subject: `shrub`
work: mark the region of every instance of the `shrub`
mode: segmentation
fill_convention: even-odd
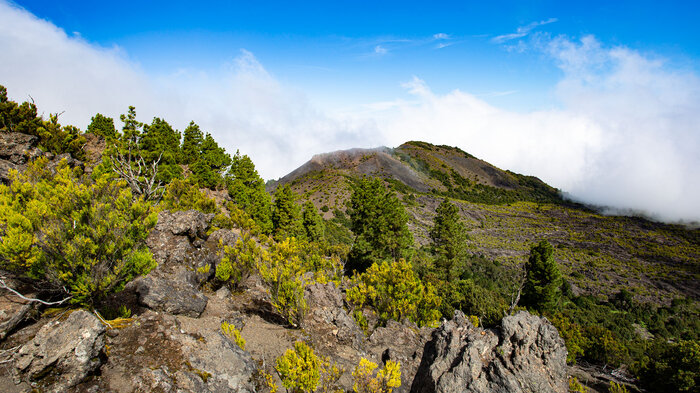
[[[373,264],[365,273],[354,275],[352,285],[347,292],[347,300],[356,307],[360,309],[366,306],[371,307],[377,314],[381,323],[391,319],[399,321],[406,318],[420,325],[436,326],[439,320],[440,314],[439,309],[441,301],[431,284],[424,285],[413,271],[410,264],[402,259],[398,261]]]
[[[698,392],[700,388],[700,342],[696,340],[682,340],[676,343],[669,343],[659,340],[650,346],[647,355],[643,357],[637,374],[644,387],[653,392],[666,392],[670,391],[687,392]]]
[[[578,380],[576,377],[570,377],[568,381],[569,388],[569,392],[572,393],[586,393],[588,392],[587,388],[582,385]]]
[[[616,382],[612,381],[609,386],[608,391],[610,393],[628,393],[628,391],[625,385],[621,384],[617,384]]]
[[[155,225],[157,218],[151,204],[140,198],[134,199],[130,190],[123,181],[115,180],[108,175],[99,176],[94,182],[86,177],[80,177],[80,169],[72,170],[63,160],[53,173],[47,169],[47,159],[38,159],[22,174],[12,171],[10,186],[0,185],[0,234],[3,239],[0,249],[0,268],[21,277],[38,280],[38,287],[71,296],[73,304],[92,305],[107,294],[121,289],[124,284],[136,276],[150,271],[155,265],[152,255],[144,243],[151,228]]]
[[[264,252],[250,236],[244,232],[237,240],[233,247],[228,246],[224,246],[223,251],[223,256],[220,262],[216,267],[216,278],[222,281],[232,281],[234,285],[239,283],[243,279],[251,274],[252,272],[257,271],[258,265]]]
[[[161,204],[164,209],[172,211],[182,211],[194,209],[206,213],[218,213],[219,211],[214,200],[209,198],[199,190],[197,183],[191,177],[184,180],[174,179],[168,185],[165,190]]]
[[[359,363],[352,374],[354,383],[353,386],[353,391],[357,393],[391,393],[393,389],[401,386],[401,378],[400,363],[396,362],[390,360],[386,362],[385,367],[379,370],[374,377],[374,371],[379,365],[364,358],[361,358]]]
[[[282,381],[284,387],[294,392],[312,392],[317,388],[320,378],[320,360],[309,346],[299,340],[294,345],[294,350],[288,349],[285,354],[277,359],[276,364],[276,369]]]
[[[226,321],[222,321],[221,326],[222,332],[228,337],[234,340],[235,343],[243,350],[245,350],[246,341],[241,335],[240,331],[236,328],[234,324],[230,324]]]

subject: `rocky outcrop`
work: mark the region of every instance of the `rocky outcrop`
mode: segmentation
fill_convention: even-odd
[[[128,284],[128,289],[132,289],[137,293],[139,301],[141,304],[151,309],[177,315],[184,315],[192,317],[198,317],[204,310],[207,304],[208,298],[197,289],[195,274],[181,267],[175,272],[162,276],[158,274],[151,274],[137,279]]]
[[[410,388],[422,359],[424,347],[430,338],[433,329],[425,327],[420,328],[415,324],[408,321],[401,323],[391,320],[383,327],[379,327],[373,331],[368,340],[367,347],[367,351],[371,356],[373,361],[381,365],[390,360],[401,363],[401,377],[402,383],[400,387],[394,391],[398,393],[408,392]]]
[[[41,151],[36,146],[38,142],[38,137],[26,134],[13,132],[0,132],[0,181],[9,182],[9,171],[13,169],[21,171],[25,169],[25,164],[31,159],[41,155]]]
[[[104,336],[105,328],[101,322],[92,314],[81,309],[70,314],[66,320],[50,322],[41,328],[34,338],[20,348],[15,357],[15,382],[27,381],[47,392],[63,392],[79,383],[89,374],[98,368],[102,362],[101,355],[105,346]]]
[[[305,295],[309,305],[309,309],[302,323],[302,328],[313,333],[314,339],[318,340],[321,345],[348,345],[356,349],[362,348],[364,343],[364,335],[353,319],[344,309],[343,295],[333,282],[324,284],[316,283],[307,287]]]
[[[424,351],[423,358],[411,388],[413,393],[456,392],[540,393],[545,392],[565,393],[568,389],[566,375],[566,350],[564,342],[553,325],[543,318],[537,317],[523,311],[504,318],[498,330],[474,328],[462,313],[457,311],[453,320],[446,322],[434,332]]]
[[[109,338],[110,352],[109,361],[102,367],[100,379],[86,385],[84,390],[107,391],[118,393],[159,391],[164,392],[253,392],[254,388],[251,381],[255,368],[255,364],[249,353],[242,350],[217,330],[207,329],[193,329],[180,323],[178,318],[170,315],[147,311],[136,319],[131,325],[119,331],[111,331],[114,337]]]

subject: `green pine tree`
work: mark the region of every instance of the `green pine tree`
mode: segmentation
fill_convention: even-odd
[[[407,226],[408,218],[404,208],[392,190],[386,189],[380,179],[372,179],[362,178],[353,188],[353,193],[350,200],[349,214],[351,219],[351,228],[356,237],[348,258],[346,270],[349,274],[354,271],[363,272],[373,264],[385,260],[396,260],[409,256],[413,242],[413,238]]]
[[[274,195],[274,199],[272,215],[273,231],[276,239],[282,240],[288,237],[299,237],[304,235],[304,228],[302,224],[301,210],[299,205],[296,202],[296,197],[288,183],[283,186],[278,187]]]
[[[437,264],[440,269],[442,278],[451,281],[457,278],[461,269],[466,250],[466,246],[465,242],[467,238],[465,227],[460,221],[458,208],[446,197],[437,208],[433,228],[430,230],[429,235],[433,243],[434,250],[438,257]]]
[[[272,206],[270,196],[265,189],[265,183],[256,170],[252,160],[246,155],[242,155],[237,151],[232,160],[231,166],[227,176],[228,189],[229,195],[233,200],[239,206],[253,218],[264,233],[271,233],[273,228],[272,219]]]
[[[222,173],[231,165],[231,157],[226,153],[224,148],[220,147],[208,132],[200,145],[200,150],[194,162],[190,164],[190,169],[195,179],[201,187],[215,189],[225,184]]]
[[[181,150],[181,154],[180,163],[182,164],[189,165],[197,161],[197,159],[201,151],[201,146],[204,140],[204,136],[198,125],[191,121],[187,128],[183,132],[183,140]]]
[[[531,248],[530,256],[526,265],[526,280],[522,292],[521,303],[527,307],[539,311],[551,310],[556,306],[561,295],[560,289],[562,284],[562,277],[556,262],[553,257],[553,247],[548,241],[543,240]]]
[[[322,241],[325,236],[325,227],[322,218],[314,205],[311,201],[306,201],[303,206],[302,218],[302,222],[306,236],[309,241]]]
[[[173,178],[182,178],[182,169],[177,163],[180,153],[180,133],[172,128],[166,121],[156,117],[150,125],[144,125],[143,130],[143,134],[140,140],[140,151],[146,162],[150,163],[160,159],[158,167],[158,173],[156,179],[164,183],[169,183]]]
[[[108,140],[115,140],[117,137],[117,132],[115,127],[113,119],[105,116],[99,113],[91,118],[91,122],[87,128],[87,132],[90,133],[101,136]]]

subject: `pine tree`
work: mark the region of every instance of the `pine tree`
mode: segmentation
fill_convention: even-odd
[[[200,150],[194,162],[190,166],[193,176],[200,186],[212,189],[214,189],[224,184],[224,178],[222,172],[226,170],[231,164],[231,157],[226,153],[224,148],[220,147],[208,132],[200,145]]]
[[[459,220],[458,208],[446,197],[437,208],[433,227],[429,233],[435,252],[438,256],[437,265],[441,268],[441,272],[444,279],[448,280],[452,280],[456,279],[462,267],[462,260],[464,259],[465,249],[466,231],[463,224]]]
[[[180,163],[187,165],[191,164],[197,161],[197,158],[201,151],[201,145],[204,140],[203,134],[198,125],[191,121],[187,128],[183,132],[183,139],[181,153]]]
[[[560,290],[562,283],[562,277],[556,262],[553,257],[553,247],[548,241],[543,240],[531,248],[530,256],[526,265],[526,280],[523,288],[521,301],[523,305],[538,311],[552,310],[555,307],[561,295]]]
[[[321,241],[324,237],[325,227],[322,218],[311,201],[306,201],[303,206],[302,218],[302,222],[306,236],[309,241]]]
[[[120,115],[120,119],[123,124],[121,138],[121,140],[125,148],[129,148],[136,149],[142,135],[142,131],[143,123],[137,122],[136,117],[135,106],[129,106],[127,114]]]
[[[272,217],[272,208],[270,196],[266,191],[264,182],[257,172],[251,159],[246,155],[242,155],[237,151],[232,160],[231,166],[227,176],[229,195],[233,200],[237,204],[254,219],[263,232],[269,233],[273,230]]]
[[[346,270],[349,274],[354,271],[363,272],[374,263],[384,260],[397,260],[408,256],[413,242],[413,238],[407,226],[408,218],[404,208],[392,190],[386,189],[380,179],[371,179],[363,178],[353,188],[353,193],[351,197],[349,213],[351,220],[351,228],[355,236],[355,241],[348,257]]]
[[[143,134],[140,140],[140,147],[141,153],[148,164],[159,159],[157,180],[168,184],[172,179],[182,177],[182,168],[177,164],[180,153],[180,133],[172,128],[166,121],[155,117],[150,125],[144,125],[143,130]]]
[[[273,230],[276,239],[282,240],[288,237],[298,237],[304,235],[304,229],[302,224],[300,207],[296,202],[296,198],[288,183],[282,187],[278,187],[274,195],[274,201],[272,214]]]
[[[117,137],[117,132],[114,123],[113,119],[105,116],[99,113],[91,118],[91,122],[87,128],[87,132],[90,133],[101,136],[108,140],[115,140]]]

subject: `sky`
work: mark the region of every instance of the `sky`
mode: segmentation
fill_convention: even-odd
[[[396,146],[411,139],[456,146],[502,168],[537,176],[576,200],[608,207],[612,212],[636,211],[667,221],[700,221],[700,39],[700,2],[605,1],[453,2],[428,3],[400,2],[170,2],[14,1],[0,0],[0,82],[14,101],[34,100],[44,114],[61,113],[59,121],[85,129],[96,112],[116,118],[133,104],[141,122],[160,116],[182,131],[192,119],[232,153],[238,150],[251,156],[264,179],[279,178],[319,153],[356,147]]]

